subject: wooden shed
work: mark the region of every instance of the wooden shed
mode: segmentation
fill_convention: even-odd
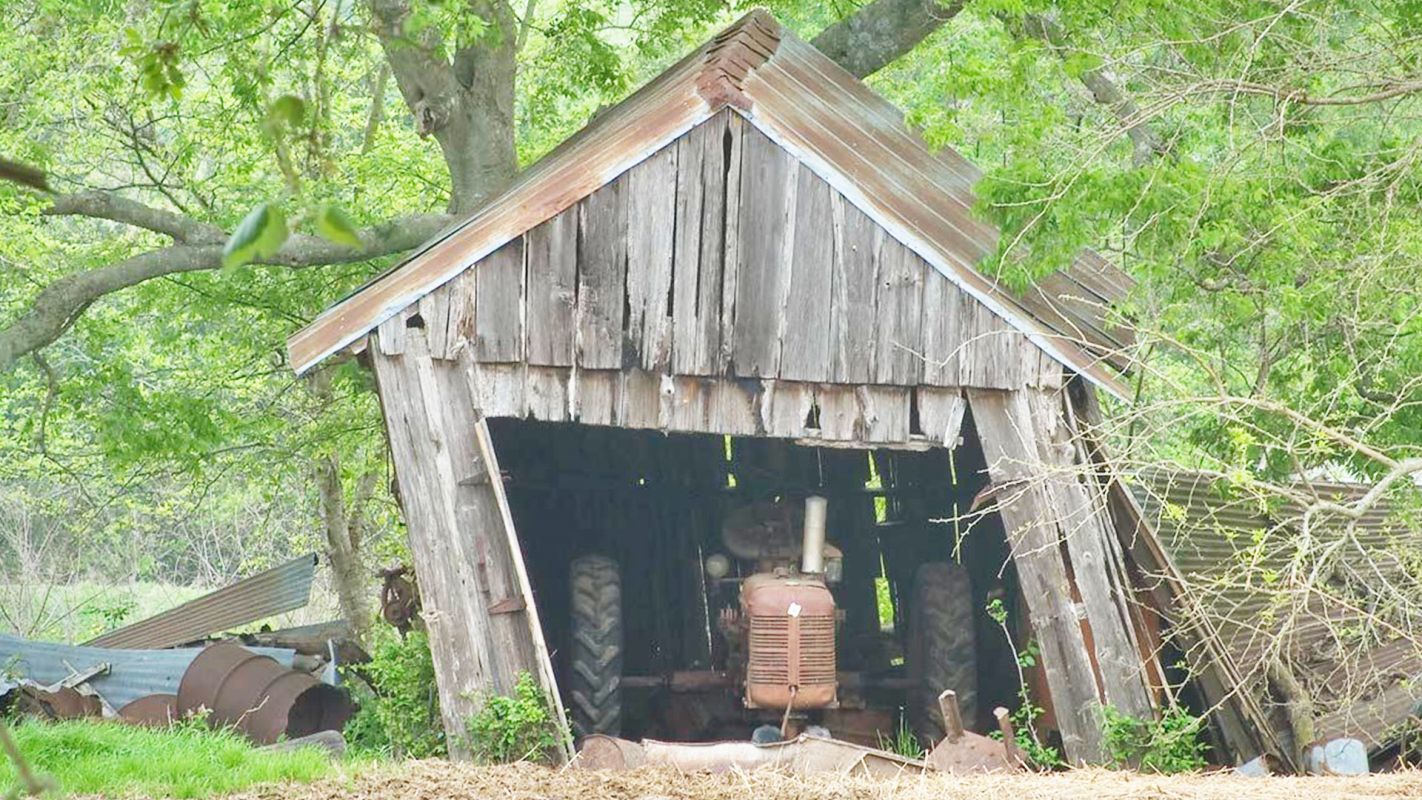
[[[705,567],[716,533],[739,502],[818,494],[829,497],[830,538],[845,556],[844,640],[888,631],[881,597],[912,619],[910,584],[921,562],[950,559],[971,569],[977,611],[1003,596],[1021,599],[1016,642],[1004,644],[993,619],[975,612],[979,707],[1012,702],[1017,687],[1012,649],[1033,641],[1040,650],[1040,683],[1068,758],[1090,762],[1102,757],[1101,705],[1148,718],[1160,703],[1159,617],[1171,618],[1170,566],[1086,433],[1098,390],[1120,394],[1131,341],[1109,322],[1109,305],[1131,287],[1128,277],[1092,252],[1024,294],[1012,293],[976,268],[996,246],[997,231],[971,213],[976,169],[951,149],[934,153],[904,124],[896,108],[759,10],[744,17],[556,148],[477,212],[326,312],[289,339],[290,361],[299,373],[338,353],[358,353],[376,376],[433,650],[446,726],[454,733],[487,692],[507,692],[525,670],[572,703],[562,651],[570,554],[610,550],[621,558],[626,630],[624,691],[653,692],[642,718],[674,712],[677,675],[717,658]],[[1269,749],[1248,699],[1231,694],[1233,668],[1207,631],[1190,629],[1205,703],[1217,706],[1220,736],[1239,754]],[[875,680],[886,688],[915,646],[902,619]]]

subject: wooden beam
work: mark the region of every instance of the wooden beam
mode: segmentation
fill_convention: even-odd
[[[476,406],[471,370],[460,362],[437,359],[419,351],[387,356],[378,346],[370,348],[427,626],[444,724],[452,757],[468,757],[464,725],[490,695],[511,695],[521,672],[533,674],[557,705],[557,689],[484,419]]]
[[[1062,551],[1051,494],[1043,477],[1045,469],[1039,448],[1033,411],[1025,392],[969,390],[968,397],[992,482],[999,487],[998,505],[1041,654],[1041,660],[1067,759],[1074,763],[1100,763],[1104,757],[1102,716],[1095,674],[1079,620]]]

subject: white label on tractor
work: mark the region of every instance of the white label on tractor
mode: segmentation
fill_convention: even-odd
[[[797,602],[792,602],[787,609],[787,614],[791,617],[798,617],[803,607]]]

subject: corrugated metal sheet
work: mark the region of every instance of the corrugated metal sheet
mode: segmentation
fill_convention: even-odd
[[[309,554],[239,581],[154,616],[106,633],[85,643],[90,646],[105,647],[160,649],[193,642],[214,634],[308,605],[317,556]]]
[[[112,667],[108,674],[95,677],[88,681],[116,710],[141,697],[153,694],[176,694],[183,674],[201,650],[197,649],[157,650],[136,650],[104,648],[32,641],[0,634],[0,675],[28,678],[44,684],[51,684],[101,663],[108,663]],[[269,656],[288,668],[292,667],[295,651],[276,648],[248,648],[255,652]]]
[[[1125,393],[1114,370],[1127,366],[1130,335],[1108,324],[1107,306],[1130,288],[1130,279],[1095,254],[1083,254],[1071,268],[1020,298],[975,268],[997,245],[998,231],[972,214],[978,170],[951,149],[934,153],[903,122],[899,111],[810,45],[794,36],[765,12],[755,10],[560,145],[464,222],[317,318],[287,341],[292,367],[301,373],[332,353],[356,342],[375,326],[449,280],[507,242],[577,202],[721,109],[729,106],[794,155],[890,233],[1062,363],[1112,392]]]
[[[1403,639],[1372,643],[1356,640],[1364,610],[1315,593],[1306,599],[1302,617],[1291,626],[1288,640],[1281,639],[1282,617],[1297,607],[1297,595],[1279,591],[1269,578],[1290,569],[1303,505],[1293,500],[1265,504],[1245,493],[1233,493],[1207,475],[1159,470],[1144,474],[1132,487],[1154,529],[1193,592],[1214,617],[1213,622],[1236,662],[1244,668],[1247,690],[1267,698],[1265,669],[1271,654],[1281,653],[1316,706],[1315,734],[1320,740],[1352,735],[1375,747],[1384,744],[1395,725],[1407,719],[1421,694],[1422,661],[1416,643]],[[1354,537],[1360,547],[1373,555],[1422,550],[1422,531],[1399,517],[1398,509],[1384,502],[1360,519]],[[1342,484],[1311,484],[1306,490],[1341,503],[1357,499],[1368,487]],[[1322,541],[1336,540],[1338,520],[1324,520],[1317,524],[1314,534]],[[1403,569],[1401,562],[1389,567],[1386,556],[1378,563],[1369,558],[1369,569]]]

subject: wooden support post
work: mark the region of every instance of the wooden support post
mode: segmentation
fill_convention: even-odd
[[[549,694],[559,720],[563,718],[562,707],[486,423],[477,409],[471,369],[459,362],[430,357],[423,347],[408,347],[402,355],[386,355],[376,345],[368,348],[373,360],[432,652],[443,719],[452,757],[467,757],[466,722],[491,694],[511,695],[521,672],[532,674]]]
[[[1088,650],[1081,621],[1085,617],[1100,651],[1106,647],[1110,663],[1100,676],[1109,702],[1122,702],[1129,710],[1147,702],[1139,664],[1133,672],[1120,669],[1120,642],[1131,638],[1110,600],[1112,591],[1099,557],[1092,555],[1099,542],[1073,545],[1070,540],[1078,528],[1092,530],[1091,500],[1067,484],[1076,479],[1069,454],[1061,452],[1055,432],[1064,424],[1059,395],[1030,389],[1010,392],[970,390],[969,399],[991,480],[998,488],[998,504],[1041,653],[1042,663],[1067,758],[1074,763],[1100,762],[1104,756],[1101,702],[1092,654]],[[1083,559],[1073,574],[1061,548],[1065,535],[1068,552]],[[1072,599],[1072,576],[1083,595],[1082,613]],[[1135,659],[1133,647],[1124,654]]]

